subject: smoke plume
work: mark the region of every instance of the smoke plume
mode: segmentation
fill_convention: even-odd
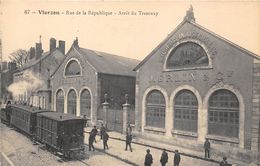
[[[38,78],[36,74],[29,70],[26,70],[23,74],[20,80],[16,82],[15,82],[8,87],[7,90],[12,93],[13,96],[23,95],[26,92],[31,92],[36,90],[42,86],[44,82],[39,77]]]

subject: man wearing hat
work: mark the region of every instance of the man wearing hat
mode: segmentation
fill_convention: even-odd
[[[205,154],[205,158],[210,158],[210,143],[208,139],[207,137],[204,143]]]
[[[147,153],[145,157],[145,160],[144,165],[147,166],[151,166],[153,162],[153,158],[151,154],[150,155],[150,151],[148,148],[146,151]]]
[[[163,150],[160,161],[162,166],[165,166],[168,161],[168,155],[165,149],[163,149]]]
[[[178,150],[175,150],[174,161],[174,166],[179,166],[179,164],[181,160],[180,154],[179,154]]]

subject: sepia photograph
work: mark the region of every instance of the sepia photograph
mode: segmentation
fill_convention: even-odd
[[[172,0],[142,0],[138,1],[118,0],[40,0],[0,0],[0,135],[0,166],[151,166],[260,166],[260,1],[232,1],[194,0],[188,1]]]

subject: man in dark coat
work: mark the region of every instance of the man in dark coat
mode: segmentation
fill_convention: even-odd
[[[208,139],[206,139],[206,141],[204,143],[205,154],[205,158],[210,158],[210,143]]]
[[[106,129],[103,124],[101,124],[100,133],[101,141],[103,139],[103,135],[106,130]]]
[[[107,144],[109,137],[108,133],[105,131],[104,130],[103,137],[103,144],[104,150],[107,149],[108,149],[108,144]]]
[[[181,160],[180,154],[179,154],[178,150],[175,150],[174,161],[174,166],[179,166],[179,164]]]
[[[145,160],[144,165],[147,166],[151,166],[153,162],[153,158],[151,154],[150,155],[150,151],[148,148],[146,152],[147,152],[147,153],[145,157]]]
[[[162,166],[165,166],[168,161],[168,154],[164,148],[161,156],[160,162]]]
[[[94,140],[95,136],[94,138],[94,133],[92,132],[90,132],[89,139],[89,150],[90,152],[92,148],[94,152],[95,151],[95,147],[93,145]]]
[[[94,140],[96,143],[96,136],[98,132],[97,128],[96,127],[95,125],[94,127],[91,131],[92,134],[93,132]]]
[[[128,147],[129,146],[131,153],[132,151],[131,143],[132,139],[132,135],[129,133],[127,133],[126,138],[126,146],[125,150],[127,151]]]

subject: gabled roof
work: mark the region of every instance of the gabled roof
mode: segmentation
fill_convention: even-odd
[[[167,37],[155,48],[153,49],[151,53],[146,56],[134,69],[134,71],[138,70],[154,53],[164,45],[165,45],[170,38],[172,38],[173,35],[186,23],[192,24],[194,26],[205,32],[210,34],[215,37],[236,48],[250,56],[259,60],[260,60],[260,56],[246,49],[245,49],[238,45],[211,31],[198,24],[193,21],[189,21],[184,19]]]
[[[115,75],[130,76],[135,76],[136,74],[136,72],[132,69],[141,61],[135,60],[137,59],[132,59],[120,56],[110,54],[102,52],[92,50],[83,48],[79,48],[78,51],[83,57],[87,59],[87,60],[95,69],[98,73],[109,74]]]
[[[87,60],[87,63],[98,73],[108,74],[112,75],[129,76],[135,77],[136,73],[133,69],[140,61],[138,60],[124,57],[98,51],[78,47],[73,44],[72,45],[66,56],[69,56],[70,52],[73,51],[80,55]],[[51,76],[52,77],[58,70],[67,58],[65,58],[56,69]]]
[[[37,57],[35,57],[31,60],[25,64],[20,68],[19,67],[18,71],[22,71],[27,69],[37,64],[44,59],[51,55],[55,54],[59,52],[59,53],[63,53],[57,48],[52,51],[51,52],[49,51],[42,53],[41,57],[38,59],[34,59]]]

